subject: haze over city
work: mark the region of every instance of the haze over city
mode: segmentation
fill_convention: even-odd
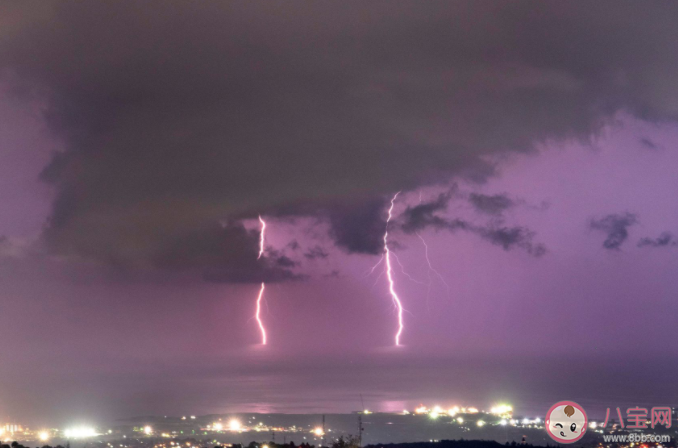
[[[678,3],[665,1],[521,2],[461,1],[433,2],[48,1],[0,2],[0,421],[45,425],[101,424],[120,418],[245,413],[335,414],[369,410],[396,413],[422,405],[489,407],[509,402],[517,415],[542,418],[553,403],[573,399],[599,420],[608,407],[675,405],[678,400],[674,371],[678,368],[678,340],[674,334],[678,303],[678,151]]]

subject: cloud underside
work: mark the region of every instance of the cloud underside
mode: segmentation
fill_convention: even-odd
[[[481,180],[494,171],[486,156],[508,151],[530,151],[535,144],[554,139],[587,138],[621,110],[648,120],[674,120],[678,115],[678,53],[675,31],[678,3],[657,3],[651,8],[634,2],[562,3],[433,2],[385,3],[171,2],[158,3],[54,2],[3,4],[0,8],[0,69],[16,93],[45,103],[47,124],[65,147],[42,173],[58,192],[44,238],[54,253],[79,255],[125,265],[150,264],[173,269],[203,269],[215,278],[253,280],[266,276],[265,269],[278,269],[272,279],[292,275],[285,261],[272,260],[272,266],[238,265],[256,249],[256,241],[248,232],[216,230],[216,223],[264,214],[321,216],[330,223],[335,244],[350,251],[372,253],[379,250],[376,229],[382,229],[385,195],[462,175]],[[537,254],[528,229],[478,227],[471,231],[505,248],[520,244]],[[484,213],[499,213],[508,203],[498,196],[475,204]],[[625,237],[620,230],[608,245],[615,249]],[[239,250],[218,251],[231,245]]]
[[[407,208],[400,219],[400,226],[407,233],[416,233],[429,227],[436,230],[463,231],[476,235],[484,240],[508,250],[519,248],[536,257],[540,257],[546,253],[546,248],[543,244],[534,242],[535,232],[523,226],[508,226],[504,225],[501,213],[512,206],[517,202],[504,195],[489,196],[474,194],[469,197],[469,202],[483,212],[493,215],[494,219],[488,223],[483,225],[474,223],[460,218],[448,218],[442,215],[452,198],[452,192],[439,194],[437,199]]]
[[[678,241],[672,233],[668,232],[662,232],[659,237],[655,238],[645,237],[639,240],[638,247],[674,247],[678,246]]]
[[[593,219],[590,223],[590,228],[596,230],[604,232],[606,235],[603,245],[604,249],[618,250],[621,246],[629,237],[628,228],[629,227],[638,223],[638,219],[637,215],[628,212],[623,214],[611,214],[599,219]]]

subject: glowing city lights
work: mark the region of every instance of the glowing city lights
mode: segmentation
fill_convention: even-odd
[[[96,431],[90,427],[74,427],[64,431],[64,435],[68,438],[75,438],[73,439],[93,437],[97,435]]]
[[[242,427],[242,426],[239,420],[235,419],[231,419],[229,422],[229,429],[232,431],[240,431]]]
[[[217,422],[213,424],[212,427],[213,430],[219,431],[223,430],[223,425],[221,423]]]
[[[500,415],[500,416],[505,415],[509,415],[511,414],[513,410],[512,406],[505,404],[501,404],[499,405],[493,406],[490,411],[491,414]]]
[[[324,433],[322,427],[316,427],[313,431],[314,434],[319,437],[324,435]]]
[[[40,431],[38,435],[40,441],[45,441],[49,440],[49,433],[46,431]]]
[[[151,426],[146,426],[143,428],[143,432],[147,435],[151,435],[153,432],[153,430]]]

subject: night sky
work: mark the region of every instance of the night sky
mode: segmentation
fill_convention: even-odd
[[[0,2],[0,417],[36,424],[67,423],[136,415],[179,415],[242,411],[345,412],[360,409],[360,393],[369,409],[395,411],[422,403],[485,405],[509,400],[519,412],[541,415],[557,400],[575,400],[597,415],[604,407],[676,405],[675,371],[678,366],[678,203],[678,3],[665,1],[471,2],[102,1],[82,2],[40,1]],[[398,319],[381,262],[388,207],[398,191],[388,229],[395,287],[405,310],[401,347],[393,346]],[[253,311],[261,282],[267,283],[261,317],[269,336],[263,347]],[[268,223],[264,254],[259,260],[259,214]]]

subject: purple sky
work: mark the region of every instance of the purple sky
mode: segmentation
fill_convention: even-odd
[[[572,399],[596,413],[607,406],[676,404],[670,374],[678,365],[678,342],[671,331],[678,311],[678,210],[674,201],[678,186],[678,93],[670,78],[678,73],[678,58],[665,56],[675,47],[675,10],[639,12],[630,7],[599,15],[585,9],[531,11],[515,7],[515,17],[498,20],[490,3],[412,12],[405,2],[387,12],[377,6],[336,11],[302,7],[276,15],[259,5],[227,12],[211,2],[188,13],[172,2],[156,16],[111,5],[74,7],[47,2],[33,11],[1,6],[0,171],[0,285],[0,415],[37,424],[138,415],[250,411],[347,411],[359,409],[361,392],[371,409],[396,410],[420,404],[488,404],[509,399],[519,412],[543,414],[554,401]],[[409,277],[395,264],[395,284],[406,311],[402,347],[392,347],[397,320],[381,265],[369,274],[379,260],[387,201],[400,189],[390,233],[391,246]],[[270,342],[262,348],[253,312],[259,281],[267,281],[263,318]],[[266,258],[256,262],[259,212],[268,223]],[[118,20],[93,26],[113,11],[132,20],[127,36]],[[428,242],[430,261],[441,277],[429,270],[416,230]],[[445,20],[462,16],[477,26],[456,22],[448,30]],[[575,31],[594,22],[585,39]],[[49,20],[59,25],[44,32],[40,25]],[[621,25],[632,14],[640,24]]]

